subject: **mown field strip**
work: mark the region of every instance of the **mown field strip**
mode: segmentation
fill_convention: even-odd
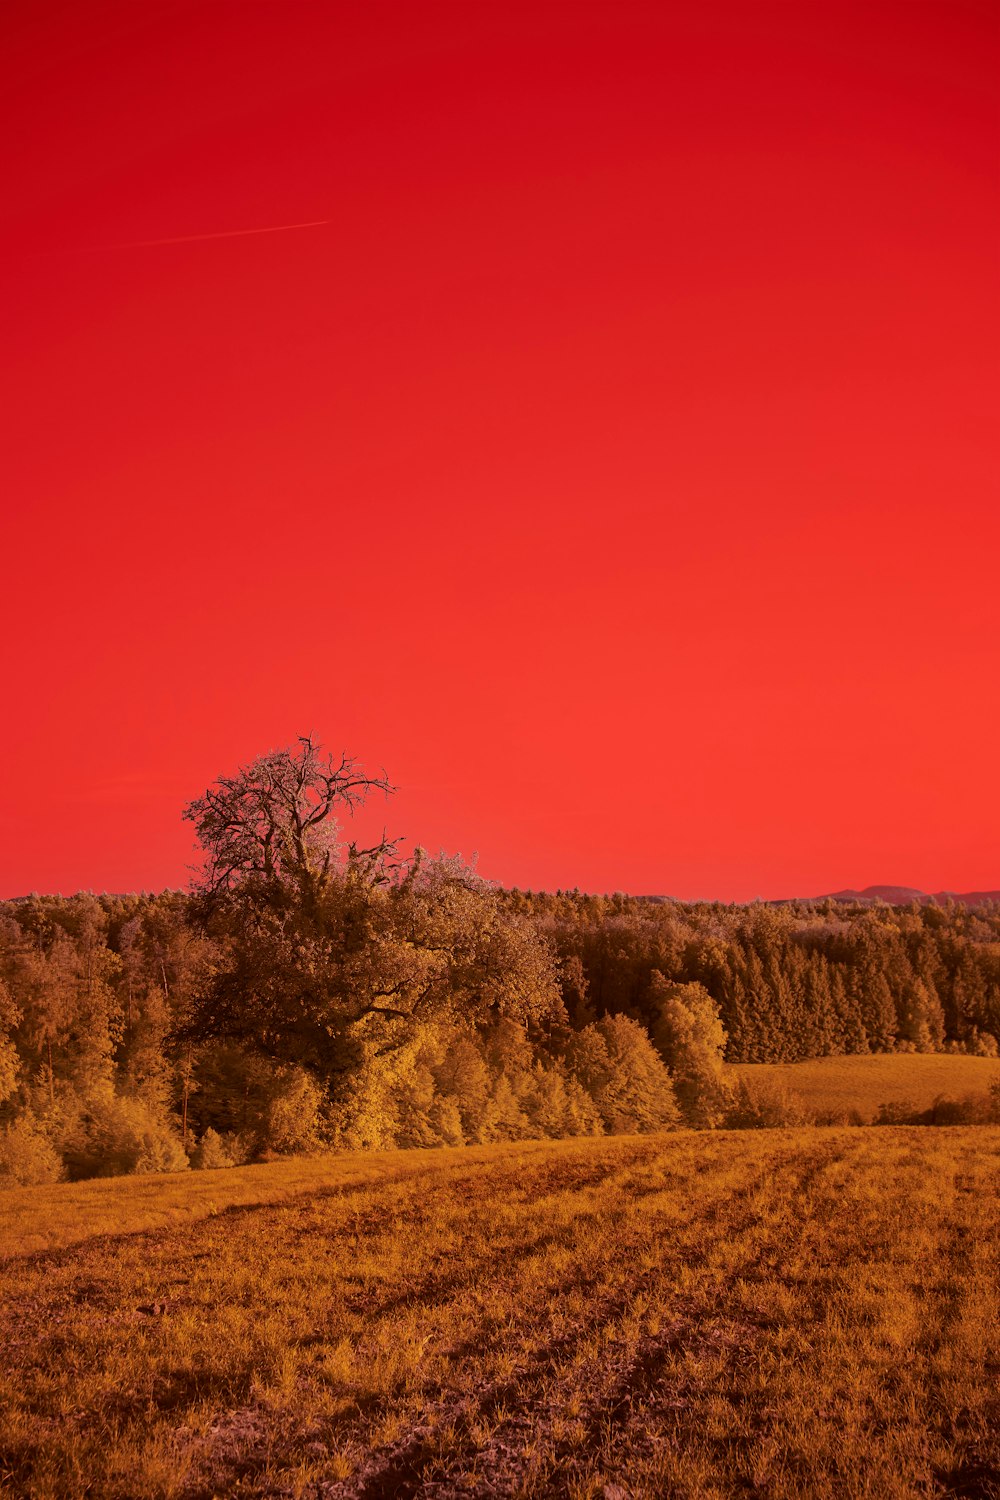
[[[24,1188],[6,1188],[0,1195],[0,1262],[8,1256],[63,1249],[99,1236],[183,1228],[231,1208],[264,1206],[315,1193],[337,1193],[453,1166],[460,1171],[494,1154],[491,1146],[425,1150],[357,1151],[290,1159],[232,1169],[165,1174],[145,1174]],[[576,1140],[523,1142],[517,1149],[527,1157],[539,1152],[593,1150],[596,1143]]]
[[[0,1330],[6,1349],[0,1385],[0,1494],[117,1496],[291,1495],[313,1500],[494,1494],[651,1495],[887,1496],[1000,1495],[998,1314],[1000,1130],[771,1132],[634,1138],[439,1156],[435,1165],[257,1208],[235,1208],[184,1228],[95,1240],[64,1251],[6,1261]]]

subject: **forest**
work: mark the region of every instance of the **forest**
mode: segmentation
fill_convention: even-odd
[[[458,859],[419,850],[405,860],[391,839],[361,849],[342,832],[353,810],[390,784],[305,738],[225,776],[185,810],[203,852],[203,865],[189,891],[123,895],[28,896],[0,903],[0,1184],[223,1166],[318,1150],[476,1144],[527,1139],[782,1123],[785,1101],[728,1078],[727,1063],[788,1061],[848,1054],[949,1051],[996,1057],[1000,1032],[1000,907],[848,905],[834,900],[744,906],[500,889]]]

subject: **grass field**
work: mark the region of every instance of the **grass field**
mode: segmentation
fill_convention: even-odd
[[[910,1101],[918,1110],[929,1108],[941,1094],[956,1100],[970,1094],[985,1094],[994,1081],[1000,1080],[1000,1060],[960,1055],[932,1054],[897,1054],[889,1055],[827,1057],[796,1063],[734,1065],[728,1070],[732,1076],[780,1083],[798,1095],[810,1108],[819,1111],[857,1110],[866,1121],[875,1118],[881,1103]]]
[[[145,1174],[29,1188],[5,1189],[0,1196],[0,1258],[32,1251],[61,1249],[94,1237],[178,1228],[234,1208],[270,1205],[314,1191],[347,1191],[359,1185],[373,1191],[380,1182],[455,1160],[467,1162],[490,1154],[474,1147],[415,1154],[411,1151],[355,1152],[292,1158],[266,1164],[182,1174]],[[526,1143],[521,1149],[527,1153],[545,1149],[545,1143]]]
[[[38,1219],[51,1219],[63,1194],[96,1234],[64,1250],[8,1255],[1,1265],[0,1494],[46,1497],[284,1495],[312,1500],[473,1495],[776,1497],[1000,1496],[1000,1129],[916,1129],[687,1134],[340,1159],[140,1182],[133,1205],[119,1182],[34,1191]],[[124,1228],[159,1214],[157,1229],[109,1236],[100,1196],[107,1194]],[[177,1221],[217,1175],[216,1201]],[[23,1193],[17,1214],[30,1228],[32,1194]],[[246,1192],[255,1206],[224,1206]]]

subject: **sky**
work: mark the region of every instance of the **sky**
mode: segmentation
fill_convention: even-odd
[[[998,365],[1000,7],[961,0],[806,4],[531,0],[387,5],[314,0],[195,3],[8,0],[0,12],[0,119],[8,156],[0,215],[3,729],[0,739],[0,893],[181,887],[195,855],[180,809],[217,777],[306,732],[388,774],[399,790],[364,816],[413,843],[478,857],[480,873],[508,884],[742,900],[894,882],[934,889],[1000,888]]]

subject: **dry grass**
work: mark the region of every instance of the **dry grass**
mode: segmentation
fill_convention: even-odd
[[[919,1110],[928,1109],[941,1094],[956,1100],[970,1094],[986,1094],[993,1082],[1000,1079],[1000,1060],[962,1055],[936,1054],[901,1054],[893,1055],[826,1057],[796,1063],[736,1064],[728,1070],[732,1076],[777,1083],[789,1088],[814,1111],[857,1111],[866,1120],[874,1119],[882,1103],[909,1101]]]
[[[294,1158],[240,1168],[164,1174],[144,1174],[40,1187],[4,1189],[0,1194],[0,1258],[32,1251],[61,1249],[98,1236],[180,1228],[232,1208],[269,1206],[313,1191],[346,1190],[362,1183],[372,1189],[381,1181],[437,1169],[451,1161],[465,1163],[489,1155],[488,1148],[459,1148],[429,1152],[399,1151],[371,1152],[362,1151]],[[520,1149],[528,1154],[545,1148],[544,1142],[526,1142]]]
[[[289,1167],[319,1174],[283,1202],[225,1210],[184,1226],[91,1240],[62,1251],[11,1257],[2,1265],[4,1372],[0,1379],[0,1494],[46,1497],[281,1495],[317,1500],[424,1495],[686,1496],[851,1497],[1000,1496],[1000,1359],[998,1355],[1000,1129],[760,1132],[553,1143]],[[159,1206],[201,1189],[200,1179],[172,1179]],[[118,1183],[90,1185],[95,1194],[119,1194]],[[40,1189],[49,1212],[59,1195]]]

